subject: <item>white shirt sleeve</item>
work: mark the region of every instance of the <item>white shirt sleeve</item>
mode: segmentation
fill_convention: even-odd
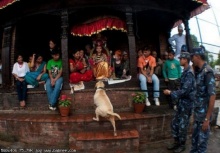
[[[14,74],[18,75],[17,66],[17,61],[13,66],[12,74]]]

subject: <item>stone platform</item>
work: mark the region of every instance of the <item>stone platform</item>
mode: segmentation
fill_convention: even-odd
[[[58,110],[51,113],[34,113],[27,110],[16,110],[12,111],[10,110],[0,111],[0,133],[6,134],[6,137],[13,137],[17,140],[24,143],[35,144],[41,145],[43,147],[49,146],[52,148],[68,148],[76,150],[78,152],[102,152],[107,150],[114,152],[118,151],[125,152],[138,152],[147,144],[170,138],[170,122],[172,117],[173,111],[167,109],[166,105],[158,107],[154,106],[146,108],[142,114],[136,114],[132,112],[120,112],[121,120],[116,119],[116,127],[118,132],[118,136],[114,138],[112,125],[103,117],[99,122],[93,121],[94,114],[76,114],[72,113],[69,117],[60,117]],[[92,146],[95,144],[99,146]],[[128,151],[124,148],[130,149]]]
[[[114,112],[118,113],[121,116],[122,120],[116,119],[116,127],[118,131],[118,137],[113,137],[113,128],[109,121],[104,118],[97,122],[92,119],[95,115],[94,111],[93,96],[95,92],[95,81],[86,83],[84,90],[74,92],[74,94],[70,94],[70,90],[68,86],[63,88],[61,94],[66,94],[72,98],[71,112],[69,117],[61,117],[58,110],[54,111],[48,110],[48,103],[46,93],[42,85],[41,87],[28,90],[27,107],[20,110],[16,92],[12,90],[9,92],[1,92],[0,99],[0,140],[7,139],[27,144],[35,148],[55,148],[59,149],[64,148],[72,149],[77,152],[88,153],[104,152],[133,153],[140,152],[146,149],[147,145],[153,144],[163,140],[171,139],[170,124],[174,111],[168,108],[165,97],[161,91],[167,87],[163,84],[160,89],[161,97],[160,96],[161,106],[155,106],[152,100],[152,106],[146,107],[144,112],[140,114],[133,113],[133,107],[131,99],[131,94],[137,91],[140,91],[139,82],[135,79],[134,79],[127,82],[111,85],[106,84],[106,92],[110,99],[114,108]],[[149,86],[149,92],[152,91],[152,86]],[[189,128],[191,129],[191,123]]]

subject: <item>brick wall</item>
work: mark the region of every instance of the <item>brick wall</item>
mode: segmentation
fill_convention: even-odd
[[[74,115],[67,118],[60,117],[59,115],[38,114],[26,116],[22,114],[18,115],[5,114],[4,116],[0,114],[0,132],[2,132],[18,137],[20,141],[27,143],[32,143],[45,145],[46,144],[52,146],[54,145],[67,146],[69,142],[69,134],[73,132],[92,131],[113,131],[112,124],[111,126],[110,122],[103,119],[99,122],[93,121],[92,119],[93,115],[87,115],[89,114],[81,115]],[[132,113],[128,114],[124,113],[120,113],[122,120],[116,120],[116,126],[118,131],[123,130],[136,129],[140,134],[139,141],[142,145],[162,140],[163,139],[171,138],[170,127],[170,122],[172,118],[172,115],[168,114],[154,115],[145,113],[141,114],[134,114]]]

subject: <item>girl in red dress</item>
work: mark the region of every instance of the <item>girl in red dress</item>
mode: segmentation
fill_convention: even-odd
[[[70,60],[69,58],[70,70],[71,74],[70,75],[70,83],[75,83],[73,84],[80,83],[80,81],[86,81],[86,82],[91,80],[93,79],[93,75],[92,70],[90,70],[88,69],[88,65],[86,64],[85,59],[80,56],[80,50],[75,50],[74,52],[73,50],[72,56],[73,56]]]

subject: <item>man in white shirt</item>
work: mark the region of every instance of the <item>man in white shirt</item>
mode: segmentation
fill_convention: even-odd
[[[175,49],[175,58],[178,59],[179,55],[180,57],[181,49],[182,45],[185,45],[186,44],[185,35],[183,33],[183,29],[182,25],[179,25],[178,28],[178,34],[174,34],[173,36],[168,39],[169,42],[173,49]],[[175,43],[173,42],[174,40],[175,42]]]

